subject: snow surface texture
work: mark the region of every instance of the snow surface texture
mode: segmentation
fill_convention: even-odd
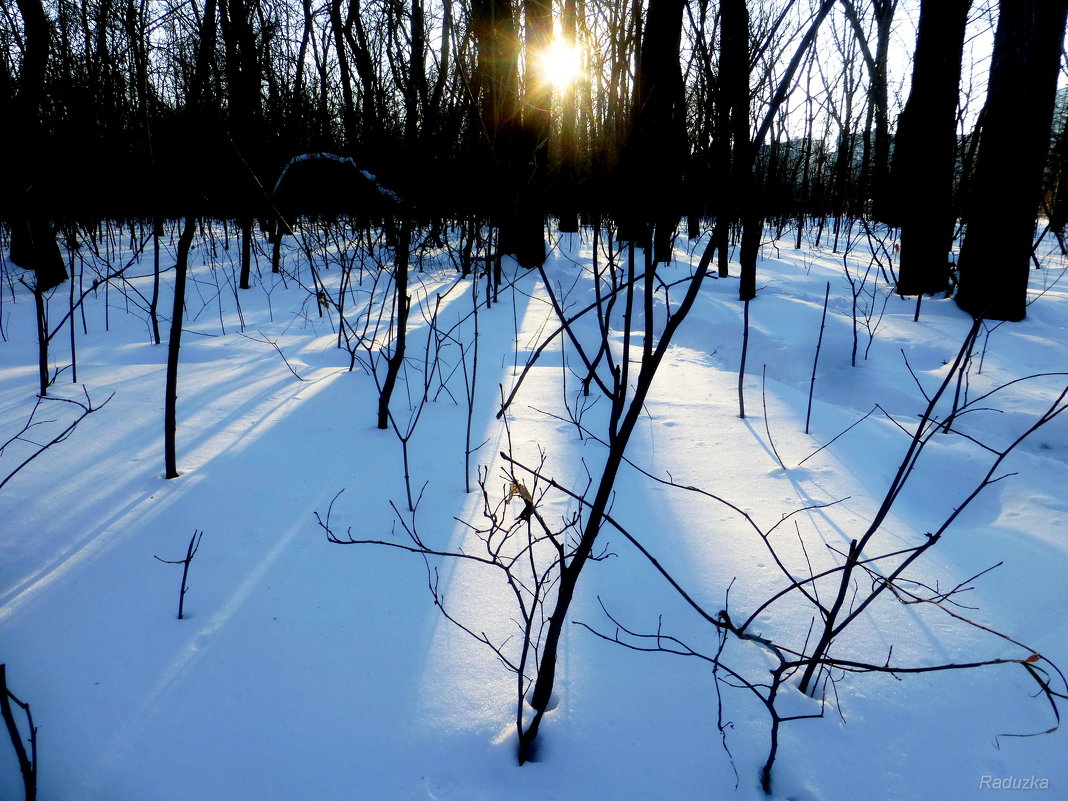
[[[61,369],[49,394],[104,406],[0,489],[0,652],[12,691],[30,703],[39,732],[41,800],[72,801],[612,799],[756,799],[768,742],[767,715],[746,691],[722,687],[725,751],[711,669],[705,661],[629,650],[567,625],[554,706],[542,727],[538,762],[515,765],[515,681],[491,651],[448,622],[433,605],[422,558],[392,548],[331,545],[314,519],[331,505],[333,526],[359,537],[406,541],[390,503],[407,506],[399,438],[374,427],[377,395],[364,350],[354,364],[338,343],[338,300],[352,321],[384,298],[385,282],[363,244],[304,233],[307,250],[286,239],[282,275],[271,274],[267,245],[257,242],[255,287],[236,291],[238,247],[219,227],[195,240],[179,378],[178,480],[163,479],[162,430],[166,346],[150,343],[151,243],[121,278],[98,286],[75,313],[78,385]],[[869,523],[909,442],[907,434],[958,351],[971,322],[949,300],[926,298],[915,323],[915,301],[897,298],[886,280],[891,248],[873,263],[867,237],[858,230],[832,250],[769,240],[762,251],[744,384],[747,418],[739,418],[737,384],[743,325],[736,280],[708,278],[658,377],[627,456],[645,472],[711,491],[750,513],[765,529],[803,506],[840,502],[795,516],[776,531],[783,558],[830,566]],[[777,799],[982,799],[1005,777],[1047,779],[1049,799],[1068,795],[1068,733],[1016,738],[1054,725],[1052,712],[1021,665],[1009,664],[961,672],[840,676],[824,703],[785,690],[791,713],[827,712],[823,718],[783,724],[773,797]],[[1002,471],[1017,474],[987,488],[916,567],[915,575],[945,590],[998,563],[959,597],[962,613],[1068,668],[1068,496],[1068,414],[1018,447]],[[446,254],[426,249],[412,264],[411,356],[391,407],[403,432],[414,421],[409,451],[420,533],[439,548],[470,548],[482,496],[465,492],[466,375],[474,373],[471,311],[486,287],[459,280]],[[752,530],[731,509],[623,468],[612,512],[713,615],[728,601],[736,621],[787,583]],[[976,485],[992,455],[972,440],[1002,449],[1045,410],[1064,386],[1064,376],[1015,383],[958,422],[963,435],[936,436],[881,533],[883,551],[912,544],[941,523]],[[498,304],[478,310],[479,344],[469,477],[485,464],[488,492],[501,501],[505,426],[493,417],[532,354],[557,325],[540,277],[507,263]],[[602,431],[608,405],[579,395],[580,367],[571,344],[555,339],[531,369],[508,413],[513,454],[565,484],[580,489],[605,454],[568,419]],[[606,529],[607,558],[586,567],[570,618],[613,636],[603,608],[631,629],[676,635],[704,654],[714,652],[717,638],[626,540]],[[971,398],[1023,375],[1068,370],[1068,290],[1064,261],[1051,254],[1033,275],[1027,321],[984,328],[966,389]],[[836,653],[914,665],[1027,656],[1029,651],[960,623],[928,605],[901,605],[887,595],[836,646]],[[0,345],[0,441],[22,429],[36,400],[34,299],[5,264]],[[433,562],[450,612],[477,631],[504,638],[515,632],[500,578],[472,563]],[[571,312],[589,303],[590,235],[555,239],[546,274]],[[46,400],[34,428],[0,454],[0,480],[73,420],[77,407]],[[72,254],[78,293],[131,258],[128,229]],[[771,608],[756,627],[769,637],[803,642],[813,610],[789,602]],[[175,617],[181,569],[153,559],[181,559],[193,530],[204,530],[181,620]],[[674,264],[659,269],[668,282],[690,276],[703,245],[679,241]],[[22,795],[13,749],[0,741],[0,799]],[[827,281],[831,298],[815,382],[810,435],[802,433]],[[163,239],[162,329],[166,340],[176,230]],[[771,662],[735,640],[727,656],[758,676]],[[308,252],[332,301],[320,317],[312,292]],[[52,369],[71,363],[68,327],[51,342]],[[419,405],[430,351],[441,357],[428,404]],[[54,327],[70,304],[66,284],[48,300]],[[427,350],[428,319],[436,306],[438,329],[454,332]],[[359,263],[361,280],[342,285],[342,263]]]

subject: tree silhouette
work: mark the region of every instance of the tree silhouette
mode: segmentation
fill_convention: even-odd
[[[957,305],[977,318],[1018,321],[1026,315],[1028,276],[1044,166],[1049,147],[1056,86],[1068,7],[1068,0],[1009,0],[1002,2],[992,57],[987,100],[983,109],[974,177],[966,208],[967,230],[960,252]]]
[[[901,295],[925,294],[947,291],[950,278],[948,256],[951,245],[955,218],[952,195],[956,152],[956,116],[966,23],[971,0],[924,0],[921,6],[910,96],[899,118],[889,191],[883,200],[884,217],[890,222],[901,227],[901,251],[897,289]]]

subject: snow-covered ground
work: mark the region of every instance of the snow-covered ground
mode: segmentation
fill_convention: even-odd
[[[0,488],[0,653],[12,692],[30,704],[38,730],[40,798],[49,801],[479,800],[758,799],[769,717],[748,691],[717,684],[706,660],[634,651],[593,635],[580,621],[611,638],[615,620],[636,632],[672,634],[703,654],[715,653],[717,637],[626,538],[604,529],[605,558],[586,566],[566,630],[554,705],[542,727],[537,762],[515,764],[515,680],[492,652],[449,622],[434,605],[422,557],[387,547],[331,544],[315,518],[330,509],[334,533],[406,543],[407,496],[400,438],[375,427],[378,391],[367,367],[371,351],[338,349],[338,298],[357,329],[385,295],[387,281],[363,251],[309,237],[330,306],[318,314],[306,252],[287,239],[283,274],[270,273],[267,245],[259,244],[253,289],[235,290],[237,248],[219,230],[195,241],[179,375],[178,480],[163,478],[163,406],[175,231],[163,240],[162,345],[153,345],[146,306],[152,290],[152,244],[122,278],[98,286],[74,314],[78,384],[61,368],[49,395],[102,406]],[[915,301],[895,297],[883,274],[893,249],[872,263],[867,235],[857,230],[849,254],[783,241],[765,243],[750,321],[742,419],[737,396],[743,313],[736,278],[708,278],[662,365],[617,481],[612,513],[707,611],[741,620],[788,583],[752,526],[726,505],[643,474],[705,489],[746,512],[765,530],[792,513],[771,535],[776,551],[798,576],[834,566],[875,516],[927,401],[952,365],[971,322],[950,300],[926,298],[914,322]],[[485,284],[460,279],[443,254],[412,267],[411,357],[392,404],[401,434],[409,431],[410,483],[420,535],[437,550],[474,549],[484,500],[476,485],[480,465],[493,503],[506,497],[502,450],[576,491],[601,468],[608,401],[579,393],[582,371],[573,345],[558,336],[524,375],[524,366],[557,325],[541,276],[507,264],[498,303],[484,307]],[[786,688],[782,712],[825,716],[783,723],[773,785],[775,799],[982,799],[1007,778],[1046,780],[1041,799],[1068,794],[1068,733],[1007,737],[1044,731],[1057,721],[1023,665],[1011,663],[968,670],[905,675],[837,673],[823,704]],[[997,564],[956,597],[955,613],[1013,638],[1019,646],[925,604],[900,604],[886,594],[835,643],[839,657],[916,666],[1040,655],[1068,668],[1068,416],[1063,414],[1018,446],[989,485],[909,574],[944,591]],[[931,441],[873,544],[873,554],[914,546],[942,523],[979,483],[994,457],[1055,402],[1068,370],[1068,287],[1063,259],[1051,254],[1032,276],[1033,301],[1025,322],[984,327],[960,397],[970,399],[1009,383]],[[36,403],[37,355],[33,296],[6,263],[0,321],[0,442],[19,433]],[[511,599],[499,576],[475,563],[445,559],[429,562],[450,614],[500,642],[515,632]],[[570,315],[592,302],[589,233],[556,239],[545,274]],[[51,399],[41,404],[34,427],[0,453],[0,482],[77,416],[78,407]],[[775,641],[802,646],[814,615],[796,592],[761,615],[754,628]],[[130,231],[73,256],[77,292],[127,261]],[[49,299],[53,370],[71,362],[67,283]],[[723,660],[755,681],[768,679],[768,654],[752,644],[729,639]],[[190,571],[185,620],[175,618],[181,569],[153,559],[180,560],[195,530],[205,532]],[[0,739],[0,798],[19,798],[21,785],[13,749]],[[690,276],[702,246],[679,240],[667,283]],[[476,319],[479,337],[467,476],[464,459]],[[806,410],[827,285],[829,300],[806,435]],[[559,492],[544,498],[547,520],[575,512]],[[494,414],[523,374],[506,426]],[[597,328],[588,314],[574,328],[588,342]],[[357,265],[343,286],[341,264]],[[670,290],[674,309],[686,288]],[[618,356],[622,333],[609,332]],[[852,590],[871,591],[865,575]]]

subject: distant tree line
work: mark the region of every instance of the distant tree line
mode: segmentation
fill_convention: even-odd
[[[1011,253],[1014,281],[1026,274],[1038,212],[1058,234],[1064,226],[1065,103],[1055,104],[1068,0],[440,0],[15,0],[0,9],[0,114],[9,138],[8,168],[0,172],[0,212],[12,231],[13,262],[36,269],[40,286],[61,282],[63,268],[49,231],[64,220],[206,216],[237,220],[246,232],[257,218],[272,231],[282,214],[385,213],[379,197],[355,171],[338,171],[337,162],[301,164],[274,196],[274,183],[292,157],[317,151],[343,154],[402,196],[424,222],[483,219],[499,231],[500,248],[530,266],[543,260],[546,218],[567,232],[594,218],[612,219],[621,236],[651,246],[660,261],[683,222],[691,235],[711,221],[725,271],[728,238],[740,239],[741,298],[753,297],[756,253],[765,223],[801,230],[863,217],[901,226],[901,293],[942,292],[950,283],[947,255],[958,218],[984,234],[961,250],[962,266],[973,259],[975,285],[961,278],[961,302],[975,314],[1019,318],[1021,302],[999,311],[1001,268],[987,262],[993,249]],[[578,50],[582,70],[570,83],[549,83],[540,64],[555,39]],[[993,47],[988,69],[970,43],[984,37]],[[980,111],[972,82],[986,80],[990,90]]]

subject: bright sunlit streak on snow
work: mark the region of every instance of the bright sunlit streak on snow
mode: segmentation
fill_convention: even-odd
[[[557,89],[562,89],[566,88],[576,81],[580,73],[581,67],[581,59],[578,49],[561,38],[555,38],[542,55],[540,67],[543,79]]]

